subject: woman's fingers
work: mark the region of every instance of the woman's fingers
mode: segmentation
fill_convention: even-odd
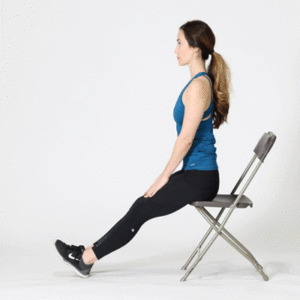
[[[152,191],[148,193],[146,197],[152,197],[155,193],[155,191]]]

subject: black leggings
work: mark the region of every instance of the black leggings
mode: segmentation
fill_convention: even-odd
[[[130,241],[136,234],[145,222],[156,217],[167,215],[172,213],[195,201],[212,201],[217,195],[219,188],[219,174],[218,170],[181,170],[174,173],[169,177],[169,181],[159,190],[158,190],[154,196],[146,198],[142,196],[135,201],[123,218],[118,221],[106,234],[93,244],[92,248],[98,260],[110,253],[122,247]]]

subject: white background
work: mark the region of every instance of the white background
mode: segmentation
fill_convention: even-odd
[[[188,66],[180,67],[174,53],[179,27],[187,21],[198,19],[208,23],[216,37],[215,51],[224,57],[231,71],[233,88],[228,119],[218,130],[214,129],[220,178],[219,194],[229,194],[254,154],[253,150],[263,133],[271,131],[277,136],[276,142],[255,176],[245,193],[254,203],[253,208],[235,209],[225,227],[247,247],[269,275],[270,281],[265,283],[253,266],[219,236],[185,283],[178,282],[185,272],[180,269],[210,226],[194,208],[188,205],[175,213],[146,222],[131,242],[94,264],[95,286],[107,275],[112,285],[125,278],[123,273],[137,266],[135,275],[140,278],[142,267],[156,266],[151,277],[140,279],[144,284],[161,275],[160,284],[167,280],[181,288],[193,283],[197,291],[206,278],[213,278],[211,289],[206,290],[208,296],[218,280],[219,288],[228,276],[229,282],[234,278],[246,285],[248,279],[264,287],[293,274],[299,274],[299,191],[299,153],[300,149],[299,128],[300,99],[299,80],[299,1],[90,1],[7,1],[1,0],[1,89],[0,112],[0,242],[3,294],[7,297],[12,294],[14,284],[23,286],[22,299],[41,299],[18,280],[35,280],[36,286],[62,280],[71,285],[70,278],[82,285],[82,279],[58,260],[54,244],[57,238],[69,244],[89,246],[101,237],[125,214],[136,199],[144,194],[164,169],[171,156],[177,135],[172,111],[182,89],[191,78]],[[186,294],[179,290],[174,294],[160,294],[167,299]],[[291,300],[297,291],[286,288],[282,300],[288,291]],[[173,263],[175,272],[164,272],[166,266]],[[230,274],[237,259],[241,259],[236,272]],[[215,217],[220,209],[207,208]],[[63,299],[58,295],[50,294],[49,299]],[[108,284],[106,298],[113,295]],[[128,294],[128,299],[134,299],[134,289]],[[137,279],[133,276],[127,281],[132,284]],[[70,289],[70,299],[77,299]],[[233,285],[231,293],[239,294]],[[241,288],[241,295],[246,296],[245,289]],[[101,274],[104,265],[107,273]],[[246,183],[247,176],[238,190]],[[120,273],[113,273],[114,266]],[[204,264],[208,271],[203,274]],[[279,300],[281,295],[274,289]],[[239,276],[244,271],[246,278]],[[210,63],[210,55],[205,67]]]

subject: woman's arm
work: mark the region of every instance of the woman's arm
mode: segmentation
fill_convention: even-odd
[[[162,173],[155,181],[146,192],[144,194],[144,198],[151,197],[168,182],[169,178],[173,172],[177,167],[186,154],[190,148],[192,144],[192,143],[183,138],[179,135],[175,143],[175,145],[171,158],[168,163],[165,169]]]
[[[192,145],[195,136],[205,111],[206,104],[210,99],[209,95],[210,85],[205,81],[201,78],[197,78],[190,84],[190,88],[188,92],[185,106],[184,117],[182,127],[177,139],[175,143],[175,146],[170,160],[162,173],[163,174],[169,177],[177,167],[181,161],[185,156],[189,150]]]
[[[188,139],[186,139],[179,135],[176,140],[174,148],[170,159],[167,165],[162,173],[162,175],[169,177],[171,176],[171,175],[178,166],[185,156],[189,150],[192,144],[192,142]]]
[[[183,159],[191,147],[196,133],[204,113],[207,100],[207,91],[209,87],[205,87],[205,84],[202,84],[202,81],[195,80],[191,84],[190,93],[186,102],[183,122],[181,130],[176,140],[173,152],[171,157],[167,165],[162,173],[155,181],[150,187],[144,195],[144,197],[151,197],[168,182],[168,180],[171,175],[176,168]]]

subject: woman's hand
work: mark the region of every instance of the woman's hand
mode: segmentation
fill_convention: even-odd
[[[147,191],[144,195],[145,198],[150,197],[151,197],[166,184],[169,180],[169,176],[162,174],[155,180],[155,181]]]

